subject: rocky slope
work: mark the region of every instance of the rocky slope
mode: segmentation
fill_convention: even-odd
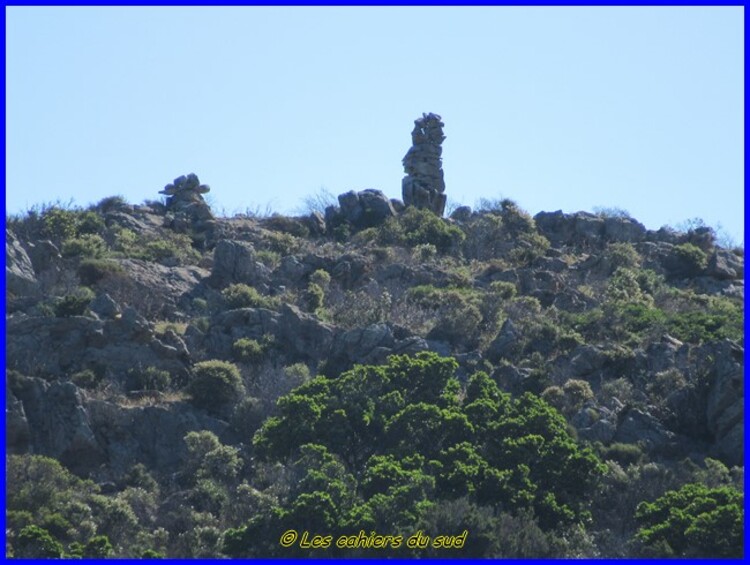
[[[112,197],[87,210],[50,209],[10,221],[6,230],[6,431],[8,453],[45,455],[56,459],[76,474],[112,489],[139,462],[167,489],[184,470],[189,453],[183,438],[190,432],[207,430],[252,461],[252,434],[264,419],[276,413],[275,400],[316,373],[334,377],[356,364],[383,364],[389,355],[432,351],[457,358],[461,380],[481,369],[508,393],[537,393],[563,413],[579,441],[596,447],[605,460],[615,445],[633,445],[645,460],[669,470],[687,460],[701,467],[708,457],[731,467],[744,464],[743,336],[744,254],[717,245],[710,229],[650,231],[629,216],[544,212],[532,218],[508,200],[475,211],[461,206],[447,220],[402,204],[373,189],[340,195],[339,205],[298,217],[214,217],[202,196],[209,189],[190,174],[165,187],[166,201],[132,205]],[[250,423],[240,410],[218,414],[195,406],[189,388],[196,364],[208,360],[232,361],[240,368],[246,396],[257,402]]]

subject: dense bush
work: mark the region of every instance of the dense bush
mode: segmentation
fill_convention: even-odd
[[[271,298],[261,295],[255,288],[243,283],[237,283],[229,286],[222,291],[222,297],[227,307],[231,309],[242,308],[265,308],[272,309],[276,307],[279,302]]]
[[[80,287],[74,292],[63,297],[54,305],[54,312],[57,317],[64,317],[79,316],[83,315],[91,302],[95,297],[94,292],[87,287]]]
[[[96,234],[85,234],[80,236],[67,239],[63,242],[61,251],[63,256],[68,257],[99,258],[104,254],[107,248],[106,244],[102,237]]]
[[[246,363],[255,363],[261,360],[264,354],[264,348],[257,340],[246,338],[240,338],[233,343],[232,350],[234,358],[239,362]]]
[[[743,494],[730,487],[709,488],[700,484],[688,484],[676,491],[670,491],[653,502],[644,502],[639,505],[636,512],[636,519],[640,528],[636,537],[647,546],[658,546],[667,556],[688,557],[738,558],[743,556]]]
[[[234,364],[218,360],[211,360],[198,363],[193,367],[193,376],[189,386],[189,391],[192,396],[192,403],[198,407],[214,413],[222,413],[231,408],[240,400],[244,393],[244,388],[239,370]]]
[[[80,280],[83,285],[90,286],[95,284],[103,279],[124,275],[125,271],[123,267],[118,263],[112,260],[88,258],[82,260],[79,264],[77,271]]]
[[[382,244],[388,244],[412,247],[422,244],[432,244],[439,252],[443,253],[461,244],[465,237],[463,231],[429,211],[413,207],[409,207],[398,216],[387,220],[380,229],[378,235],[378,241]]]
[[[385,366],[358,366],[335,379],[317,377],[278,400],[279,415],[268,419],[253,440],[258,457],[283,460],[292,456],[301,478],[276,513],[251,520],[245,527],[227,532],[225,550],[231,556],[277,554],[279,548],[267,534],[294,526],[303,529],[315,518],[317,526],[333,533],[353,528],[383,531],[412,531],[427,508],[465,495],[472,502],[512,511],[533,510],[543,531],[567,524],[575,524],[587,515],[586,505],[603,468],[590,450],[579,448],[567,432],[564,419],[544,402],[529,394],[514,399],[501,391],[485,373],[477,373],[470,378],[464,391],[455,376],[456,362],[427,352],[413,357],[392,355]]]
[[[158,369],[157,367],[149,366],[151,367],[133,369],[129,372],[127,382],[129,390],[143,390],[166,391],[169,387],[172,381],[170,373],[167,371]]]

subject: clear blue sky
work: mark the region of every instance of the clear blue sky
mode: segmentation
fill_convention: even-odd
[[[590,210],[597,206],[624,208],[651,229],[699,216],[743,242],[744,163],[743,7],[518,8],[294,7],[187,8],[169,7],[8,7],[6,13],[7,176],[6,203],[9,213],[58,199],[85,205],[117,193],[136,203],[152,198],[175,177],[192,171],[213,188],[209,196],[216,211],[230,214],[258,206],[291,213],[322,187],[335,194],[372,187],[401,198],[402,158],[409,147],[413,120],[428,111],[441,114],[445,123],[443,162],[449,200],[473,206],[480,198],[510,197],[530,212]]]

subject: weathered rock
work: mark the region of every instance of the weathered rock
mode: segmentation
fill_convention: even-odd
[[[663,425],[655,418],[651,415],[636,408],[626,408],[620,415],[617,431],[614,436],[613,441],[624,443],[637,443],[642,442],[648,451],[663,449],[676,439],[676,435],[665,429]]]
[[[509,317],[503,324],[500,331],[488,348],[485,354],[488,359],[497,363],[500,359],[511,357],[517,348],[517,343],[521,335]]]
[[[444,125],[439,115],[429,113],[416,120],[414,129],[412,133],[412,145],[403,160],[404,169],[407,175],[402,182],[402,189],[403,201],[406,206],[413,206],[430,210],[438,216],[442,216],[445,208],[446,198],[444,194],[445,186],[441,156],[442,150],[441,145],[445,137],[442,129]]]
[[[607,240],[617,242],[635,242],[643,240],[646,234],[646,228],[642,224],[631,218],[623,217],[606,217],[604,223],[604,236]]]
[[[315,210],[308,215],[305,219],[305,223],[309,230],[312,235],[322,235],[326,233],[327,228],[326,224],[325,217],[321,212]]]
[[[38,378],[28,377],[17,381],[12,394],[23,404],[23,410],[28,422],[34,452],[56,458],[73,469],[90,466],[103,461],[103,457],[91,428],[88,414],[84,408],[81,393],[72,382],[56,382],[50,383]]]
[[[346,221],[358,229],[377,226],[381,224],[387,219],[396,215],[395,211],[391,202],[380,190],[372,189],[366,189],[361,192],[349,191],[338,196],[341,213]]]
[[[744,450],[744,407],[743,348],[731,341],[725,341],[715,347],[716,362],[715,375],[707,397],[706,416],[708,429],[716,440],[714,451],[723,459],[731,464],[742,465]]]
[[[95,299],[89,304],[89,310],[104,319],[114,319],[121,314],[120,306],[106,293],[102,293],[97,295]]]
[[[265,291],[270,280],[271,272],[269,268],[257,261],[254,246],[250,243],[241,241],[219,240],[214,250],[214,257],[210,281],[213,286],[222,287],[232,283],[245,283]]]
[[[450,218],[459,222],[465,222],[470,220],[472,215],[472,211],[471,207],[467,206],[459,206],[451,213]]]
[[[101,288],[123,306],[127,305],[136,308],[139,312],[163,318],[171,318],[175,310],[179,308],[181,303],[190,299],[189,295],[211,274],[208,270],[195,266],[166,266],[158,263],[135,259],[123,259],[118,261],[127,275],[99,284]]]
[[[41,274],[49,270],[58,271],[61,269],[62,257],[59,249],[49,240],[40,240],[42,241],[30,242],[25,246],[30,260],[36,273]]]
[[[744,259],[736,255],[731,251],[723,249],[716,249],[710,257],[706,271],[709,276],[719,279],[734,279],[741,278],[744,270]]]
[[[183,437],[190,431],[210,430],[226,442],[228,430],[228,424],[208,416],[205,412],[194,410],[188,403],[174,403],[151,406],[123,407],[108,401],[91,400],[86,405],[90,423],[102,458],[106,464],[108,473],[115,477],[119,477],[136,463],[141,463],[152,469],[158,469],[161,473],[170,474],[176,472],[187,457],[187,448]]]
[[[281,307],[279,325],[280,339],[289,353],[303,359],[319,360],[328,356],[333,342],[334,330],[333,326],[325,323],[313,316],[302,312],[294,306],[285,304]]]
[[[132,308],[125,308],[121,317],[113,320],[99,320],[89,317],[50,318],[36,317],[8,319],[8,335],[6,347],[7,366],[24,374],[43,375],[49,378],[62,378],[84,369],[97,368],[103,370],[110,379],[121,381],[132,368],[154,366],[167,370],[176,378],[182,378],[186,372],[186,360],[181,358],[179,352],[169,351],[154,335],[148,322]]]
[[[6,228],[6,284],[7,291],[15,295],[35,295],[39,292],[39,287],[31,260],[24,249],[11,231]]]

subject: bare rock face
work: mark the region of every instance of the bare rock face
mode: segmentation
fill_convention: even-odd
[[[8,292],[15,295],[38,294],[38,284],[32,262],[24,249],[11,231],[6,229],[6,282]]]
[[[444,177],[442,167],[442,150],[441,145],[445,137],[442,129],[444,124],[438,114],[429,113],[416,120],[414,129],[412,133],[412,146],[403,159],[404,168],[407,175],[402,182],[402,189],[403,201],[405,205],[430,210],[438,216],[442,216],[444,211],[446,202]]]

